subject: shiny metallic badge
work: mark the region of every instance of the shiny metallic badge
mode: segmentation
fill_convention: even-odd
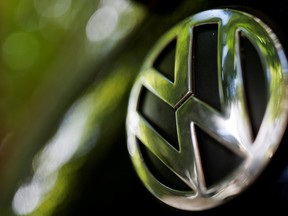
[[[273,31],[257,17],[237,10],[217,9],[202,12],[188,18],[169,31],[155,46],[146,60],[131,92],[126,123],[129,153],[136,171],[143,183],[152,194],[160,200],[169,205],[179,209],[196,211],[210,209],[226,202],[229,198],[239,194],[248,188],[259,176],[274,155],[282,140],[287,124],[287,96],[288,92],[287,83],[288,67],[286,57],[281,45]]]

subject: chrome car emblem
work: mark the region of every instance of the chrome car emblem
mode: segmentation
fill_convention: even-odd
[[[153,195],[170,206],[184,210],[199,211],[219,206],[242,192],[252,185],[267,166],[273,157],[281,142],[287,126],[287,89],[287,60],[283,49],[275,33],[261,19],[242,11],[227,9],[216,9],[198,13],[188,18],[173,28],[160,39],[147,58],[137,79],[131,91],[126,122],[128,150],[137,173],[142,182]],[[171,72],[167,73],[160,66],[162,61]],[[175,53],[170,55],[168,47],[173,47],[175,44]],[[171,60],[164,60],[168,56]],[[215,41],[214,47],[210,44]]]

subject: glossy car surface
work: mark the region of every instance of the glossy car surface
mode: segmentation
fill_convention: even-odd
[[[245,1],[238,0],[228,1],[185,0],[181,1],[141,0],[135,1],[119,0],[83,1],[60,0],[56,1],[30,0],[16,0],[0,3],[0,26],[1,48],[0,75],[0,113],[1,121],[0,134],[1,138],[0,155],[0,216],[21,215],[81,215],[112,214],[117,213],[175,215],[213,215],[221,213],[225,215],[250,211],[272,211],[278,215],[285,215],[287,211],[287,173],[285,169],[287,162],[287,140],[285,120],[281,128],[283,135],[276,134],[277,146],[271,159],[248,189],[222,205],[205,210],[189,211],[171,207],[153,196],[145,187],[138,176],[128,151],[126,124],[129,98],[134,82],[155,45],[169,30],[187,18],[204,11],[218,9],[232,9],[251,14],[265,22],[277,36],[285,55],[287,51],[287,19],[288,1],[277,0],[272,3],[265,3],[259,0]],[[287,96],[276,96],[276,101],[286,104]],[[258,79],[250,85],[258,89]],[[261,91],[256,92],[256,98],[263,96]],[[257,99],[256,105],[262,101]]]

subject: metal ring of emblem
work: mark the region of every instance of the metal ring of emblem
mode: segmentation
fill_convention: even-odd
[[[132,89],[129,101],[128,112],[126,121],[128,150],[136,171],[143,183],[152,194],[160,200],[169,205],[179,209],[195,211],[209,209],[225,203],[227,199],[239,194],[255,181],[270,161],[280,144],[287,125],[287,108],[288,100],[287,76],[288,71],[287,60],[283,49],[275,34],[266,24],[256,17],[250,14],[236,10],[226,9],[216,9],[198,13],[188,18],[173,28],[160,39],[148,57]],[[193,27],[213,23],[218,25],[218,72],[222,112],[217,111],[194,96],[193,87],[190,77],[193,72],[189,60],[191,55],[193,35]],[[262,123],[255,139],[251,139],[251,126],[248,120],[248,113],[243,95],[243,80],[241,76],[241,66],[239,62],[239,46],[237,36],[239,32],[245,35],[251,42],[257,51],[266,75],[269,97]],[[205,182],[200,155],[198,149],[197,137],[195,133],[195,124],[212,137],[235,153],[241,155],[244,159],[237,169],[231,173],[224,179],[208,188]],[[170,146],[167,142],[137,111],[140,95],[140,91],[144,87],[174,108],[180,149],[177,150]],[[192,191],[183,191],[172,188],[163,184],[151,174],[142,156],[137,139],[139,140],[189,187]],[[168,43],[177,38],[175,66],[174,74],[175,78],[174,82],[169,81],[153,67],[153,62]]]

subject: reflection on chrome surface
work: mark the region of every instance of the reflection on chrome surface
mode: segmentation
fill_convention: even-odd
[[[133,87],[130,98],[126,125],[128,136],[128,149],[136,171],[143,183],[152,194],[160,200],[169,205],[176,208],[195,211],[211,209],[224,203],[231,197],[238,195],[254,182],[271,160],[280,144],[286,130],[288,113],[287,98],[288,64],[283,48],[278,39],[271,29],[257,17],[241,11],[226,9],[215,9],[198,13],[188,18],[173,28],[161,38],[151,51]],[[218,39],[217,44],[217,63],[216,72],[219,85],[220,111],[197,96],[195,63],[194,51],[193,46],[194,32],[198,26],[212,24],[217,24]],[[253,138],[253,128],[250,111],[247,102],[249,96],[245,90],[245,81],[240,54],[240,37],[245,37],[250,41],[259,57],[264,73],[264,86],[267,86],[268,97],[261,123]],[[230,149],[241,162],[223,178],[209,186],[204,170],[205,158],[201,157],[200,151],[202,143],[196,132],[199,128],[225,148]],[[174,109],[176,122],[179,150],[174,148],[172,143],[162,135],[158,125],[148,118],[141,111],[144,102],[141,96],[145,89],[150,92]],[[160,181],[149,168],[148,163],[144,156],[142,144],[166,166],[182,181],[189,187],[185,190],[176,189]],[[163,71],[157,70],[155,63],[165,48],[176,38],[174,80],[172,81],[163,75]],[[215,150],[212,157],[220,159]],[[206,59],[205,64],[209,64],[213,59]],[[159,113],[163,110],[159,108],[152,111]],[[247,73],[261,73],[251,70]]]

